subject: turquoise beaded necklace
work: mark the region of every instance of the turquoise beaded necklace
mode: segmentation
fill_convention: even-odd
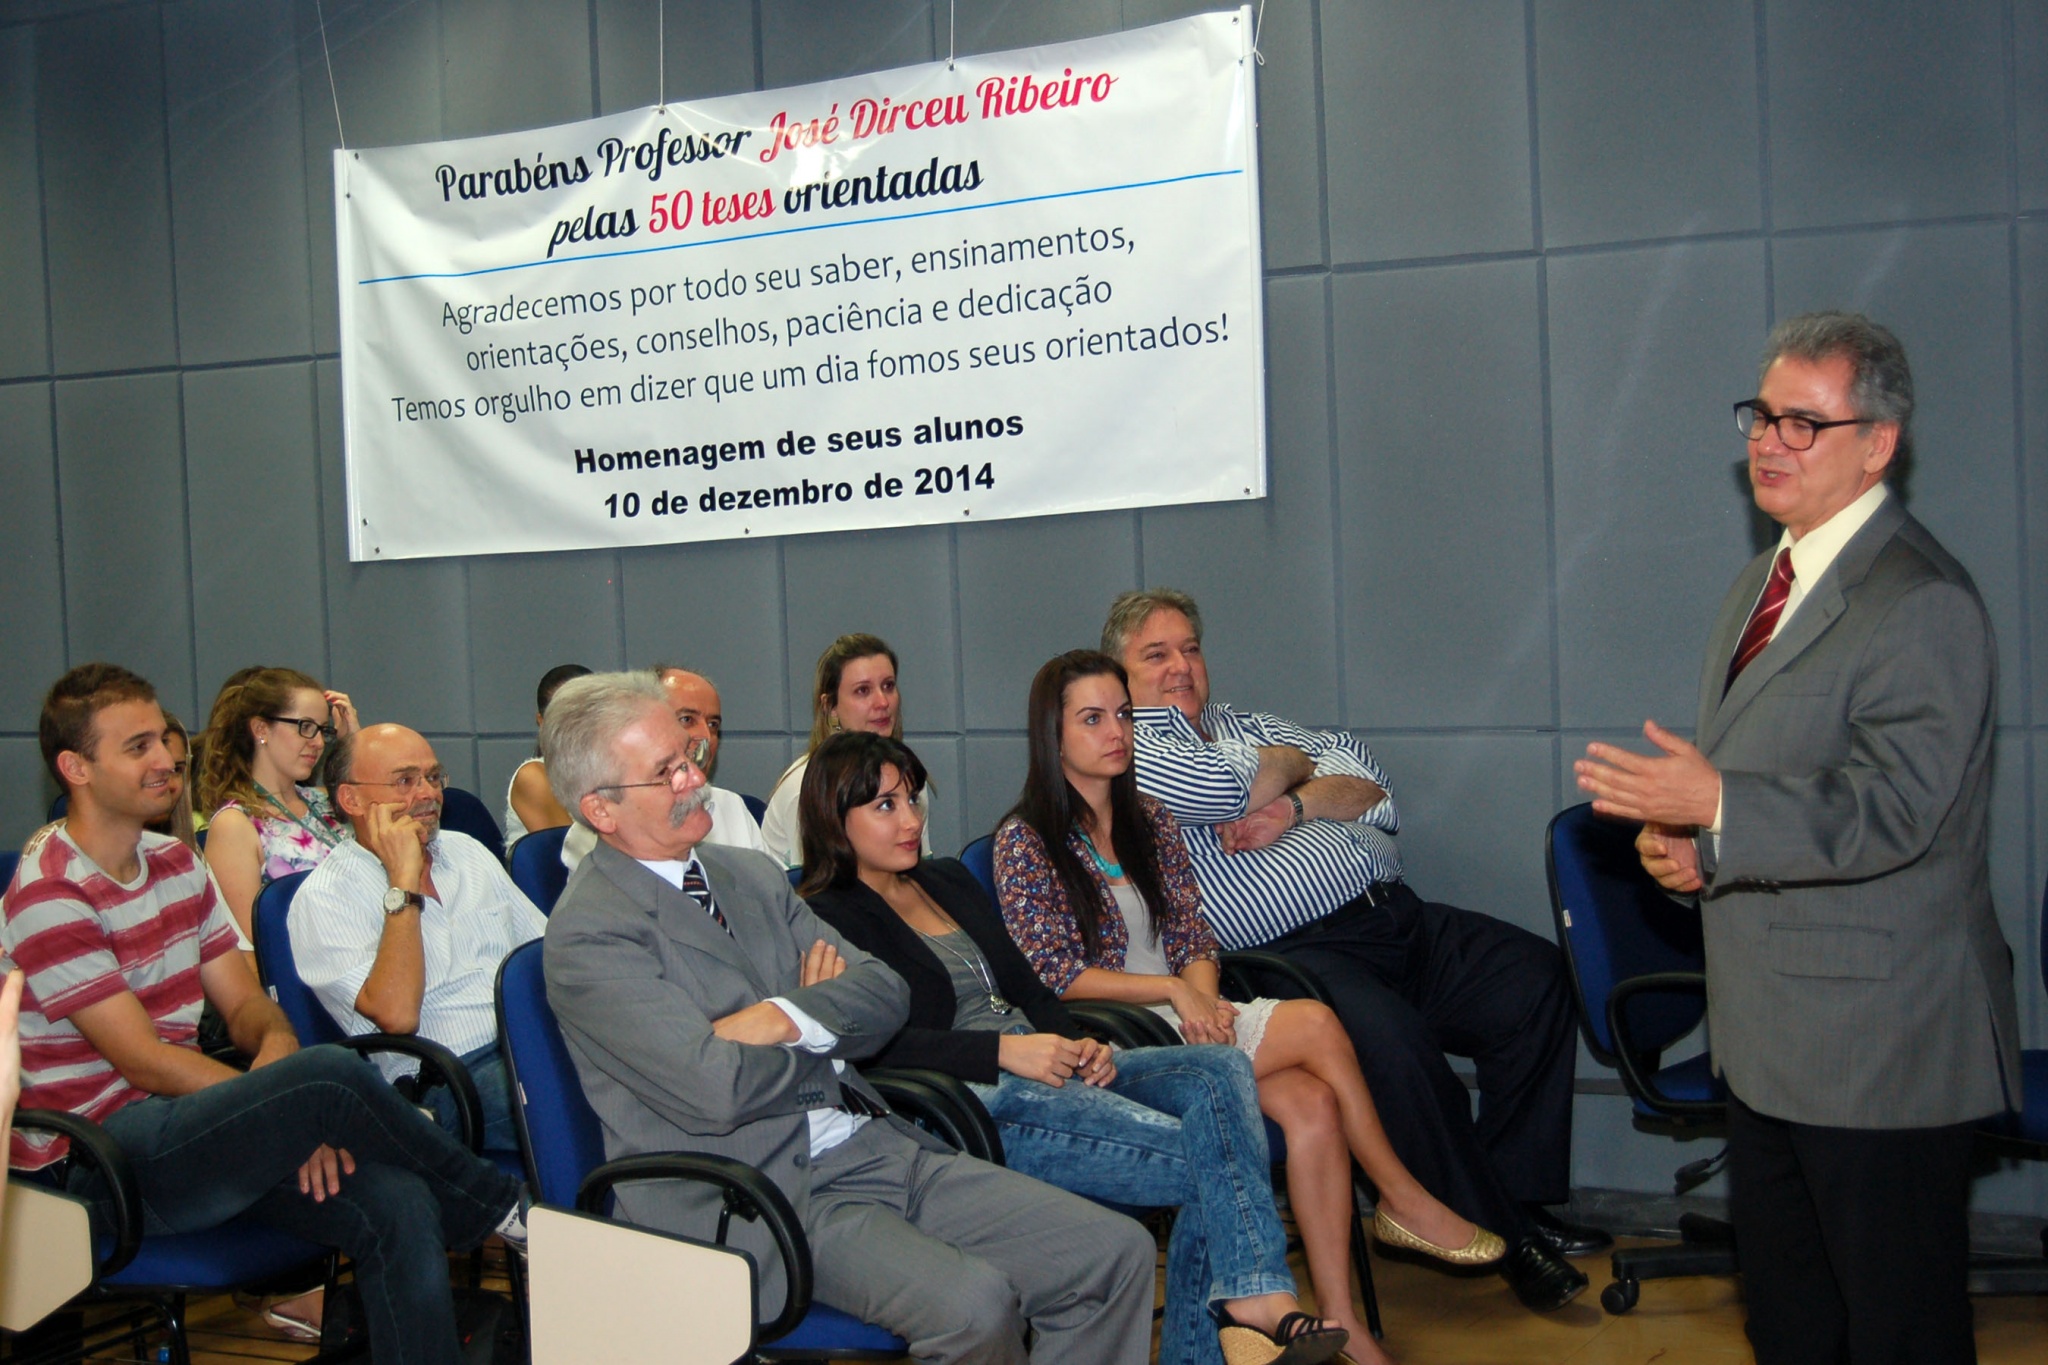
[[[1106,878],[1112,881],[1120,880],[1125,876],[1120,862],[1112,863],[1106,860],[1099,851],[1086,831],[1080,831],[1080,835],[1097,867]]]

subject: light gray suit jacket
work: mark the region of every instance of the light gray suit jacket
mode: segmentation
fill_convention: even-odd
[[[574,871],[550,918],[543,952],[548,995],[586,1095],[604,1128],[607,1159],[655,1151],[687,1150],[731,1157],[758,1167],[787,1195],[806,1228],[810,1185],[808,1110],[839,1103],[839,1080],[827,1055],[720,1040],[712,1031],[713,1020],[772,996],[784,997],[839,1037],[831,1058],[870,1056],[892,1037],[907,1016],[908,990],[893,970],[840,937],[794,895],[783,870],[759,852],[699,845],[696,852],[732,932],[720,928],[695,901],[635,861],[602,842]],[[618,1208],[633,1223],[708,1238],[714,1229],[720,1198],[701,1184],[662,1183],[621,1187]],[[734,1219],[729,1243],[752,1253],[761,1269],[761,1305],[773,1314],[785,1296],[784,1276],[771,1239],[758,1223]],[[820,937],[835,945],[848,966],[839,978],[808,988],[798,987],[802,956]],[[879,1103],[880,1099],[851,1066],[843,1079]],[[889,1121],[917,1141],[940,1146],[905,1123]]]
[[[1757,1112],[1801,1123],[1858,1128],[1922,1127],[1967,1121],[2002,1110],[2019,1092],[2017,1015],[2010,954],[1995,917],[1988,882],[1988,832],[1996,663],[1991,624],[1968,574],[1893,497],[1885,502],[1808,591],[1792,618],[1722,696],[1727,667],[1775,552],[1762,554],[1740,574],[1717,617],[1703,673],[1697,744],[1723,775],[1723,828],[1717,852],[1711,836],[1700,835],[1711,1044],[1716,1062],[1736,1094]]]

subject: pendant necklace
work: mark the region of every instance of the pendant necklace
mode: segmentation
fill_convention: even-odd
[[[999,993],[993,980],[992,972],[983,958],[977,945],[973,945],[972,954],[964,953],[945,940],[957,934],[964,936],[965,932],[955,924],[953,930],[945,936],[936,936],[917,929],[919,935],[959,960],[983,986],[990,1010],[999,1015],[1008,1015],[1015,1007]],[[942,920],[950,921],[949,917],[941,916]]]

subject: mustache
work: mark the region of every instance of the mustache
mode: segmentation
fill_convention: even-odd
[[[707,788],[699,787],[686,796],[678,799],[672,806],[670,819],[672,828],[680,826],[693,814],[707,806],[709,797]]]

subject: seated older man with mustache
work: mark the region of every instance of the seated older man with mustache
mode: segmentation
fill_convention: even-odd
[[[328,751],[328,784],[333,807],[351,820],[356,839],[342,843],[309,875],[294,901],[289,927],[293,956],[302,977],[346,1032],[416,1034],[449,1048],[465,1063],[477,1087],[485,1116],[484,1147],[504,1151],[517,1146],[493,1009],[493,987],[498,966],[515,947],[542,936],[547,921],[515,886],[496,857],[467,835],[439,827],[445,773],[425,737],[403,726],[382,723],[338,740]],[[437,1086],[424,1101],[451,1132],[457,1125],[451,1093]],[[403,1074],[412,1065],[404,1059],[378,1058],[387,1075]]]

